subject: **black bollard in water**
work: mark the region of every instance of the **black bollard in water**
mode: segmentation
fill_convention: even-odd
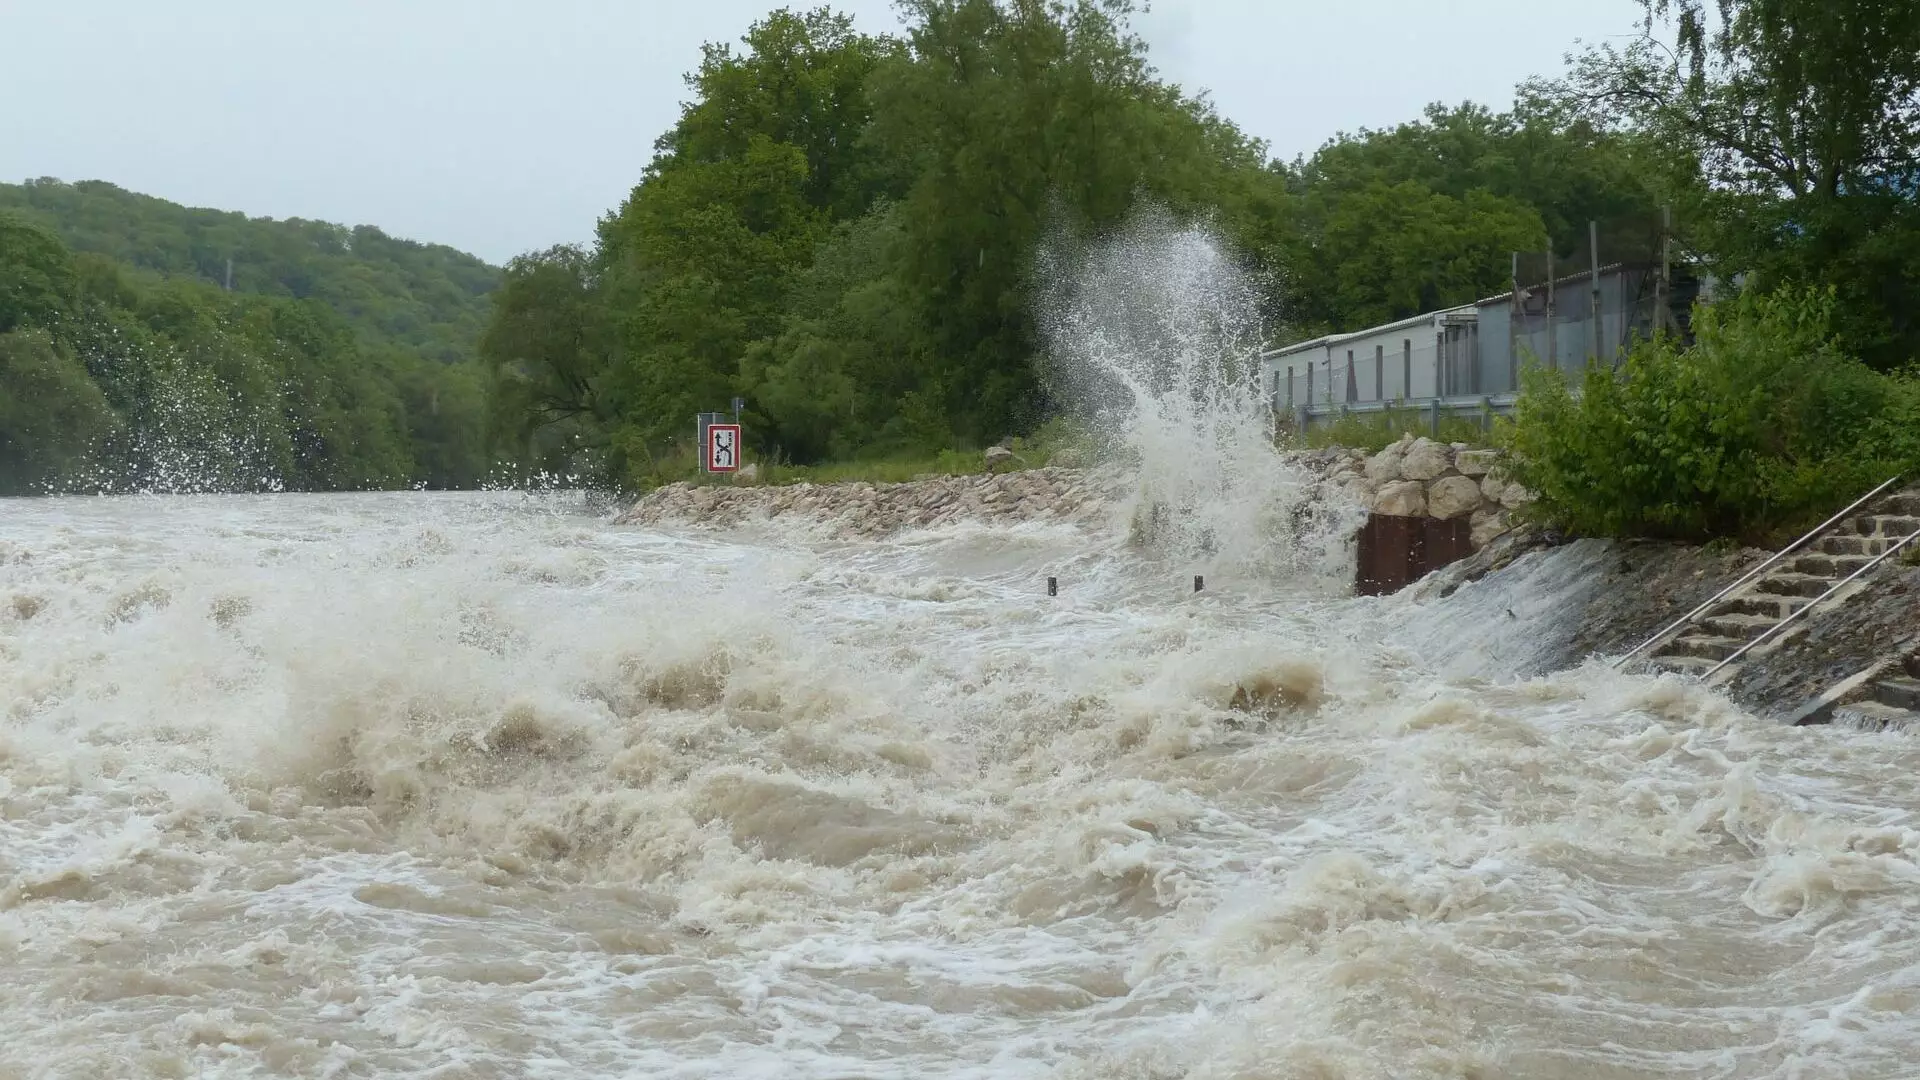
[[[1047,579],[1047,596],[1057,596],[1058,587],[1057,586],[1057,578],[1050,575]]]
[[[1204,579],[1203,575],[1195,575],[1193,579],[1193,589],[1196,593],[1202,591],[1204,587]]]

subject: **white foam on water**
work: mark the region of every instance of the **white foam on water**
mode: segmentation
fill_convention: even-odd
[[[940,1077],[1903,1076],[1920,1045],[1920,808],[1911,735],[1772,727],[1687,684],[1592,669],[1522,680],[1469,664],[1440,631],[1448,602],[1274,596],[1250,583],[1193,596],[1165,560],[1072,528],[954,529],[881,543],[785,542],[611,528],[558,500],[407,494],[35,500],[0,502],[0,1018],[0,1076],[936,1076]],[[1571,587],[1544,570],[1528,578],[1549,596]],[[1485,615],[1463,589],[1461,617]]]

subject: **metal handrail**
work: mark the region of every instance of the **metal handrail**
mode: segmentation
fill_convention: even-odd
[[[1920,536],[1920,530],[1916,530],[1893,544],[1884,552],[1843,579],[1836,583],[1807,605],[1794,612],[1743,646],[1703,675],[1702,680],[1709,679],[1716,673],[1754,648],[1772,637],[1796,619],[1810,611],[1856,579],[1869,572]]]
[[[1613,662],[1612,667],[1617,668],[1673,631],[1689,623],[1696,617],[1771,568],[1781,560],[1898,482],[1902,476],[1895,475],[1791,544],[1781,550],[1684,616],[1665,627]]]

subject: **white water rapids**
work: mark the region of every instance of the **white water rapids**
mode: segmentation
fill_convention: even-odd
[[[1162,561],[1135,558],[1112,529],[970,527],[865,545],[806,541],[781,528],[721,537],[612,528],[551,498],[401,494],[12,500],[0,514],[0,1077],[1910,1077],[1920,1056],[1920,755],[1911,736],[1771,727],[1694,688],[1591,668],[1533,681],[1502,680],[1485,657],[1540,630],[1532,618],[1450,650],[1444,627],[1475,612],[1469,590],[1442,604],[1315,597],[1323,583],[1224,580],[1198,596]]]

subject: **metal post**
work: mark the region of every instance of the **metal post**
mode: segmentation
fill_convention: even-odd
[[[1522,313],[1518,276],[1519,252],[1512,253],[1509,329],[1509,387],[1518,389],[1518,331]]]
[[[1598,241],[1597,221],[1589,220],[1591,283],[1591,317],[1593,321],[1593,363],[1605,357],[1602,315],[1602,303]]]
[[[1555,274],[1553,253],[1550,247],[1546,253],[1547,278],[1546,289],[1546,314],[1547,348],[1550,369],[1559,371],[1557,343]]]
[[[1046,586],[1048,596],[1057,596],[1058,592],[1057,577],[1048,576]]]
[[[1204,575],[1195,575],[1193,579],[1193,590],[1196,594],[1204,589]]]
[[[1677,326],[1672,326],[1670,265],[1671,251],[1672,207],[1669,203],[1662,210],[1660,270],[1656,288],[1657,298],[1655,317],[1655,330],[1658,334],[1671,328],[1677,330]]]
[[[1441,399],[1437,397],[1431,400],[1429,409],[1430,417],[1430,433],[1432,438],[1438,440],[1440,436],[1441,410]]]

